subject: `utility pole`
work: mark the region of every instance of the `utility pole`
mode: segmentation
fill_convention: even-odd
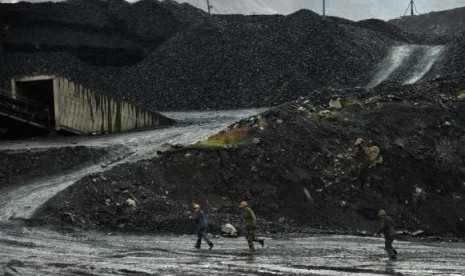
[[[210,5],[210,0],[207,0],[207,7],[209,15],[211,15],[211,8],[212,8],[214,7]]]
[[[323,0],[323,13],[322,14],[324,18],[326,14],[326,7],[325,9],[326,4],[325,6],[326,2],[327,1]]]
[[[414,0],[410,0],[409,5],[407,7],[403,16],[407,16],[405,15],[407,14],[409,9],[410,9],[410,15],[413,16],[415,15],[415,10],[417,14],[420,14],[415,5]]]

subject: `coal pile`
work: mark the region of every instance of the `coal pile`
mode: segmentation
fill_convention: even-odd
[[[80,146],[68,147],[52,149],[42,149],[36,150],[26,149],[23,151],[0,151],[0,189],[7,186],[24,185],[38,179],[42,179],[54,174],[65,173],[76,169],[78,164],[84,165],[87,164],[95,164],[103,160],[111,149],[99,148],[89,148]]]
[[[161,46],[150,56],[129,71],[128,81],[122,91],[129,91],[132,95],[149,106],[155,97],[158,107],[165,109],[174,107],[183,109],[198,108],[222,108],[276,105],[303,95],[316,88],[328,86],[335,87],[363,86],[366,81],[366,72],[374,67],[383,57],[392,42],[389,38],[366,29],[327,20],[310,11],[301,11],[288,16],[214,16],[210,21],[197,25],[193,25]],[[146,87],[152,88],[147,92]]]
[[[189,205],[195,201],[201,203],[209,214],[213,225],[227,223],[240,224],[237,202],[247,198],[261,220],[263,232],[306,231],[310,228],[323,229],[348,233],[368,233],[376,229],[376,211],[383,207],[393,215],[402,230],[409,233],[422,229],[427,235],[454,235],[462,238],[465,228],[465,206],[463,200],[465,193],[463,163],[465,152],[463,148],[465,129],[465,91],[449,101],[417,101],[387,95],[380,98],[361,95],[348,91],[348,97],[330,97],[330,101],[321,103],[305,98],[274,108],[262,114],[237,123],[226,132],[218,134],[214,143],[203,142],[196,146],[182,147],[160,153],[158,158],[133,164],[126,164],[105,173],[88,177],[59,194],[47,203],[36,217],[49,223],[94,229],[146,230],[171,231],[167,226],[181,223],[187,232]],[[64,213],[73,215],[73,222],[63,218]],[[127,203],[130,198],[134,205]],[[157,204],[169,206],[161,208]]]
[[[465,7],[450,10],[435,12],[413,16],[405,16],[398,19],[390,20],[389,23],[397,26],[410,33],[442,35],[451,35],[453,36],[465,30]]]
[[[61,75],[69,78],[90,88],[125,97],[152,108],[163,109],[184,109],[229,108],[276,105],[305,95],[310,91],[324,87],[341,88],[366,85],[374,68],[386,54],[390,46],[396,43],[420,43],[392,26],[373,21],[359,23],[332,17],[323,18],[315,13],[303,10],[288,16],[271,16],[209,15],[186,4],[178,4],[172,1],[161,2],[146,0],[131,4],[121,0],[106,1],[75,0],[63,2],[34,4],[26,3],[1,5],[1,23],[6,32],[4,41],[6,60],[5,80],[17,76],[42,73]]]

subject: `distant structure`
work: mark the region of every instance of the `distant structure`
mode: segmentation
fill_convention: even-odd
[[[11,79],[12,92],[0,90],[0,128],[13,131],[30,129],[32,131],[41,129],[46,132],[62,132],[83,135],[122,132],[141,129],[150,129],[174,123],[174,121],[156,112],[152,111],[119,98],[113,97],[84,87],[66,78],[52,75],[38,75]]]
[[[421,14],[418,11],[414,2],[414,0],[410,0],[410,2],[404,14],[405,17],[408,12],[410,9],[410,16],[414,16],[415,14],[414,10],[415,10],[417,14]]]
[[[211,15],[211,10],[213,7],[214,6],[210,5],[210,0],[207,0],[207,7],[209,15]]]
[[[324,18],[326,14],[326,7],[325,9],[326,3],[326,2],[327,1],[323,0],[322,7],[323,5],[323,11],[322,14]]]

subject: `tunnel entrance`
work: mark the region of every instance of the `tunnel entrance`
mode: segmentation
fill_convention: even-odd
[[[55,116],[54,107],[54,90],[53,79],[46,79],[44,80],[37,80],[17,81],[15,82],[16,90],[16,97],[22,99],[31,100],[32,104],[38,103],[36,105],[46,106],[48,109],[50,123],[53,127],[55,125],[54,120]]]

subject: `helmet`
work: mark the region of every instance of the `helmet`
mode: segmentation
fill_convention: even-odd
[[[249,204],[245,201],[242,201],[239,206],[241,208],[247,207],[248,205]]]
[[[200,209],[200,205],[196,203],[193,203],[193,204],[192,208],[195,209]]]
[[[378,213],[378,216],[386,216],[387,214],[385,210],[381,209]]]

